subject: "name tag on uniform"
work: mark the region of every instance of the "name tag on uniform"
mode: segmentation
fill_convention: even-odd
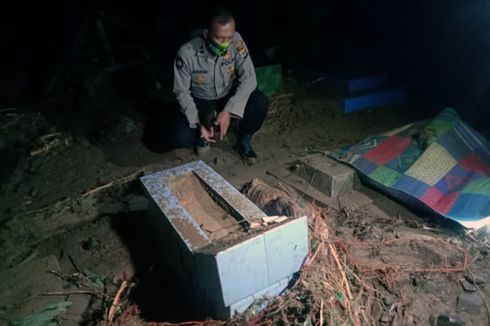
[[[207,78],[206,79],[206,75],[200,74],[195,74],[197,75],[192,76],[192,81],[195,83],[201,84],[206,82]]]
[[[193,69],[192,74],[207,74],[208,72],[208,70],[203,69],[201,70],[194,70]]]

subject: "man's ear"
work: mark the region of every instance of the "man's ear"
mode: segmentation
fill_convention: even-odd
[[[208,29],[204,29],[203,32],[204,37],[207,38],[208,38],[209,33]]]

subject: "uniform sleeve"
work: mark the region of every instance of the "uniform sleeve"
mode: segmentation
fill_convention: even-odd
[[[178,52],[174,62],[174,82],[173,91],[179,104],[182,111],[185,114],[190,126],[195,127],[199,123],[198,112],[197,108],[191,94],[190,87],[191,89],[191,77],[189,61],[188,57],[185,56],[185,52],[182,48]]]
[[[233,45],[236,49],[235,62],[235,69],[238,79],[238,85],[235,93],[228,101],[224,109],[224,111],[230,112],[232,114],[239,117],[243,117],[246,104],[251,93],[256,89],[257,85],[255,70],[247,48],[242,38],[239,36]]]

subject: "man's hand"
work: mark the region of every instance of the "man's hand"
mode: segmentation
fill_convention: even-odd
[[[230,121],[231,117],[230,118],[230,113],[225,111],[221,111],[217,116],[215,124],[220,127],[220,140],[222,141],[225,139],[228,129],[230,125]]]
[[[215,142],[216,142],[214,138],[214,130],[212,127],[210,130],[206,129],[206,127],[202,125],[200,127],[200,131],[201,135],[200,137],[205,139],[206,141],[214,143]]]

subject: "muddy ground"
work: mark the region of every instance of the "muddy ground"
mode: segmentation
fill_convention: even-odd
[[[260,159],[254,166],[244,164],[228,142],[217,143],[205,157],[198,157],[190,150],[164,151],[164,141],[158,131],[158,121],[164,117],[165,101],[160,98],[111,98],[104,101],[78,100],[69,97],[50,99],[9,100],[0,110],[1,195],[0,200],[0,324],[6,324],[40,312],[46,305],[68,301],[72,304],[60,315],[61,325],[89,325],[101,323],[107,319],[113,298],[123,280],[131,280],[132,288],[121,309],[133,308],[134,323],[184,321],[192,318],[180,301],[179,289],[173,288],[170,276],[157,262],[151,239],[147,237],[144,220],[147,202],[137,179],[141,175],[202,159],[238,188],[256,177],[272,180],[266,172],[278,165],[306,155],[305,149],[332,150],[360,140],[367,136],[396,128],[414,120],[426,117],[411,105],[345,114],[334,98],[326,94],[322,85],[307,89],[292,89],[273,98],[267,122],[254,139],[254,147]],[[374,204],[364,209],[355,209],[346,202],[347,209],[331,210],[328,222],[337,235],[337,248],[345,248],[358,270],[376,289],[364,325],[489,325],[488,292],[485,286],[490,280],[487,246],[471,234],[452,224],[421,212],[415,212],[366,187],[359,190],[372,199]],[[471,284],[471,277],[478,279],[477,286]],[[114,321],[121,311],[115,311]]]

